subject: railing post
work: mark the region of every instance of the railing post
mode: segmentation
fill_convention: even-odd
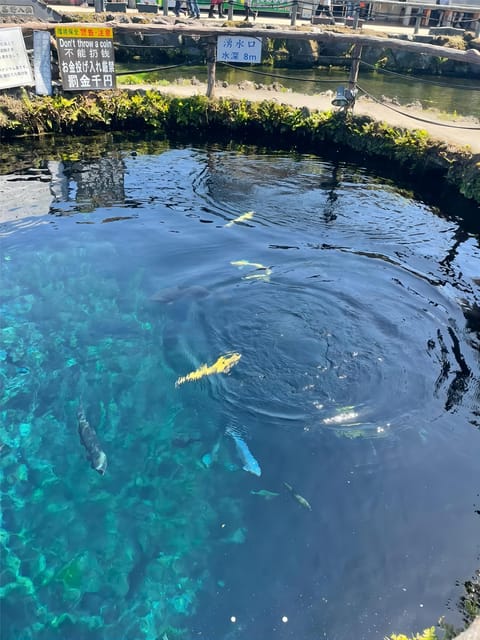
[[[355,5],[354,11],[354,15],[353,28],[355,31],[358,27],[359,20],[360,14],[360,4],[358,1]]]
[[[414,35],[416,35],[419,33],[422,19],[423,17],[423,7],[418,7],[418,12],[416,16],[414,31]]]
[[[232,21],[233,19],[233,12],[234,0],[228,0],[228,21]]]
[[[293,0],[292,4],[291,13],[291,26],[295,26],[296,24],[297,15],[298,7],[298,0]]]

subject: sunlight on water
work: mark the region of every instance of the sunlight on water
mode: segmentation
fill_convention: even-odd
[[[319,158],[207,148],[177,148],[151,142],[148,149],[116,145],[83,160],[41,160],[1,176],[1,454],[2,638],[100,640],[327,638],[383,638],[387,633],[419,631],[445,614],[455,620],[456,583],[472,574],[479,551],[478,462],[480,458],[478,302],[480,255],[477,239],[462,230],[459,220],[433,208],[364,169]]]

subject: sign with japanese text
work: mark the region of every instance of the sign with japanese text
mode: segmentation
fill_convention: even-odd
[[[20,27],[0,29],[0,89],[10,88],[34,84],[32,69],[28,57],[21,29]]]
[[[13,16],[29,16],[34,17],[34,11],[33,6],[23,5],[8,5],[2,4],[0,7],[0,17]]]
[[[262,39],[246,36],[218,36],[217,43],[217,60],[227,62],[252,63],[261,63]]]
[[[63,89],[76,91],[114,89],[116,84],[115,77],[113,38],[113,31],[111,27],[79,26],[60,26],[55,28],[55,35],[57,40],[59,61]]]

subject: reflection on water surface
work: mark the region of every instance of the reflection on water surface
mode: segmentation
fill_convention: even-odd
[[[292,638],[383,638],[386,633],[419,631],[444,613],[455,622],[456,581],[471,576],[479,553],[478,485],[479,433],[478,239],[446,211],[438,211],[363,168],[313,157],[208,148],[157,146],[127,150],[119,144],[90,159],[43,160],[2,176],[2,343],[0,350],[2,381],[2,629],[5,640],[21,639]],[[109,461],[104,477],[91,469],[77,432],[77,411],[81,405]]]

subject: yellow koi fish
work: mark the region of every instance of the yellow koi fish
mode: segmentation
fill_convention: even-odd
[[[205,364],[200,366],[197,370],[189,373],[185,376],[179,377],[174,385],[177,387],[185,382],[198,380],[209,375],[229,372],[233,366],[237,364],[241,357],[241,354],[235,352],[220,356],[215,363],[209,366]]]
[[[243,277],[243,279],[262,279],[269,280],[269,277],[272,272],[271,268],[259,263],[250,262],[246,260],[241,260],[237,261],[232,261],[231,264],[232,266],[236,266],[240,268],[247,267],[251,267],[255,269],[264,272],[259,274],[251,274]]]
[[[245,213],[230,221],[223,226],[228,227],[232,226],[237,223],[244,222],[244,221],[252,219],[254,215],[254,211],[249,211]]]

